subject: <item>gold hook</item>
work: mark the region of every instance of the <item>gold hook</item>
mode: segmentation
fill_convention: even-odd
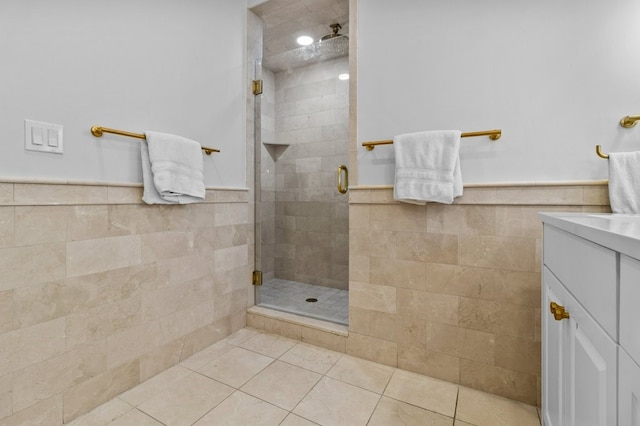
[[[600,157],[604,159],[608,159],[609,157],[609,155],[604,154],[601,149],[601,147],[600,145],[596,145],[595,150],[596,150],[596,154]]]

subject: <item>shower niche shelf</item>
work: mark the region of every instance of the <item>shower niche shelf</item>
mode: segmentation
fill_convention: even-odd
[[[284,143],[271,143],[263,142],[263,144],[267,149],[267,150],[274,161],[277,161],[278,159],[282,154],[288,148],[290,144]]]

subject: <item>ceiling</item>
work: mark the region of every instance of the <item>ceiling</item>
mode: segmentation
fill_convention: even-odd
[[[262,19],[264,24],[263,59],[263,66],[275,72],[297,67],[338,56],[344,54],[318,53],[317,44],[306,47],[300,47],[296,42],[296,38],[301,35],[309,35],[317,41],[323,36],[332,32],[330,25],[338,22],[342,27],[340,34],[348,35],[349,11],[349,0],[270,0],[249,9]]]

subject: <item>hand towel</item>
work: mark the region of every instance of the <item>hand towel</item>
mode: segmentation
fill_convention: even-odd
[[[609,154],[609,195],[611,208],[613,213],[640,214],[640,151],[638,152],[615,152]]]
[[[185,204],[201,202],[205,199],[205,190],[201,146],[198,142],[179,136],[159,132],[147,131],[141,145],[141,152],[144,188],[143,201],[149,204]]]
[[[449,130],[445,131],[430,131],[404,134],[395,136],[393,140],[396,167],[395,172],[394,199],[404,202],[423,205],[428,201],[451,204],[455,198],[461,196],[463,192],[463,186],[459,158],[459,149],[461,132],[456,130]]]

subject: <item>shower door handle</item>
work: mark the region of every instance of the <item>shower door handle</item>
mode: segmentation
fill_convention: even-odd
[[[348,188],[348,170],[346,166],[344,165],[340,165],[337,170],[337,187],[338,191],[340,194],[344,194],[347,192]],[[344,176],[344,183],[343,180],[343,174]]]

